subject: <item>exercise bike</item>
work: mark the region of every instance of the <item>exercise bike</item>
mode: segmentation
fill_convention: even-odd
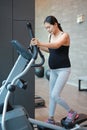
[[[19,54],[18,58],[13,67],[10,73],[7,78],[3,83],[0,89],[0,130],[33,130],[37,127],[38,130],[65,130],[69,128],[66,128],[66,125],[63,124],[64,119],[62,120],[62,124],[61,126],[57,125],[54,125],[50,124],[40,121],[30,118],[27,112],[23,106],[12,106],[9,104],[9,100],[11,93],[13,93],[15,91],[16,87],[23,89],[26,89],[26,82],[22,80],[21,81],[21,77],[25,75],[29,70],[32,67],[37,67],[43,65],[45,60],[43,55],[42,53],[37,46],[31,46],[27,49],[26,49],[16,40],[12,40],[11,43],[16,49]],[[73,129],[71,130],[76,130],[80,128],[83,130],[81,126],[79,124],[84,121],[80,121],[75,124],[71,124],[74,125],[68,130]],[[27,27],[28,29],[29,35],[31,38],[34,37],[32,29],[31,23],[27,23]],[[37,59],[38,54],[40,55],[41,59],[41,63],[37,64],[35,64],[35,60]],[[84,120],[85,121],[87,120],[87,116]],[[77,123],[77,127],[76,125]],[[68,127],[68,124],[67,126]]]

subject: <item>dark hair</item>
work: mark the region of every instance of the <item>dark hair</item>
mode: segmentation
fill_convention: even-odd
[[[61,26],[59,22],[58,24],[58,20],[53,16],[47,16],[44,21],[44,25],[46,21],[48,23],[49,23],[53,25],[56,23],[57,23],[58,27],[62,32],[63,30]]]

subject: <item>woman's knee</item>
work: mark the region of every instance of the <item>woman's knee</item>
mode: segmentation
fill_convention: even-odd
[[[61,98],[60,97],[58,94],[54,93],[52,93],[51,98],[55,100],[55,101]]]

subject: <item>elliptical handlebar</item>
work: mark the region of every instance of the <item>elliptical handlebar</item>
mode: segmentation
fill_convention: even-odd
[[[34,38],[34,34],[32,28],[31,23],[28,23],[27,21],[27,27],[30,39]],[[35,60],[37,57],[38,49],[36,45],[34,46],[32,46],[33,52],[34,52],[33,57]]]
[[[42,53],[39,48],[35,45],[33,46],[31,46],[34,53],[33,56],[34,59],[38,58],[37,57],[37,55],[38,53],[41,59],[41,62],[37,64],[33,64],[32,66],[34,67],[38,67],[43,65],[45,61],[44,55]],[[27,22],[27,27],[30,39],[34,38],[35,37],[32,29],[31,23]]]

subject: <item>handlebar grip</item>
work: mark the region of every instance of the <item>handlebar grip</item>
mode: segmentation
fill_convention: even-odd
[[[28,23],[27,21],[27,26],[30,39],[34,38],[34,34],[32,28],[31,23]],[[38,51],[37,46],[32,46],[33,50],[33,58],[36,59],[37,57],[37,55]]]
[[[44,64],[45,60],[43,54],[42,53],[36,45],[31,47],[33,47],[33,54],[34,52],[33,57],[35,60],[37,57],[38,52],[40,56],[41,58],[41,62],[37,64],[33,64],[32,66],[34,67],[38,67]],[[29,35],[31,39],[35,37],[32,29],[31,23],[27,23],[27,27],[28,29]]]
[[[35,37],[32,29],[31,23],[28,23],[27,21],[27,27],[29,31],[29,35],[31,39]]]

